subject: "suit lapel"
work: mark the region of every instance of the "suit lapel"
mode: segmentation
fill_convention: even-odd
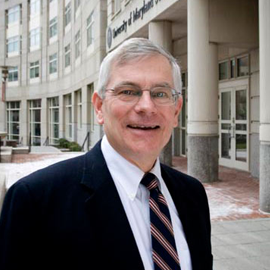
[[[103,256],[108,261],[104,262],[112,267],[117,264],[118,269],[144,269],[140,255],[130,226],[122,204],[116,188],[108,169],[100,148],[100,141],[95,147],[95,148],[85,155],[85,168],[83,178],[81,184],[87,188],[89,193],[89,197],[86,201],[86,211],[91,215],[91,219],[95,224],[94,226],[99,234],[98,243],[102,250]]]

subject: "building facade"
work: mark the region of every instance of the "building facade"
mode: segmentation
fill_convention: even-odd
[[[89,131],[91,144],[93,144],[100,138],[101,127],[95,125],[93,108],[91,104],[91,97],[97,83],[100,63],[106,54],[105,42],[107,13],[107,1],[35,0],[24,0],[22,1],[0,1],[0,16],[1,20],[0,27],[0,65],[10,67],[6,85],[5,102],[1,102],[0,129],[8,131],[8,140],[14,140],[24,145],[28,145],[31,132],[31,141],[32,145],[57,144],[58,138],[66,138],[71,141],[76,141],[81,145]]]
[[[179,118],[179,126],[174,131],[172,141],[172,155],[188,156],[188,172],[204,181],[212,181],[218,179],[218,165],[249,171],[254,176],[261,179],[261,210],[270,212],[270,146],[270,90],[270,70],[267,64],[270,60],[270,43],[269,30],[270,4],[268,0],[137,0],[77,1],[13,0],[0,2],[0,66],[10,66],[6,95],[6,102],[1,102],[0,129],[7,129],[10,139],[16,139],[26,145],[31,130],[32,142],[40,145],[48,138],[52,144],[62,137],[82,143],[86,134],[90,132],[92,146],[102,135],[102,129],[95,124],[93,109],[90,100],[97,83],[99,66],[106,53],[114,49],[125,40],[132,37],[145,37],[161,45],[176,57],[182,70],[183,89],[182,93],[184,101],[182,112]]]

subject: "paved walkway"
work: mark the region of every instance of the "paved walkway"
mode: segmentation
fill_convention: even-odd
[[[259,211],[259,180],[251,176],[250,173],[231,169],[219,166],[219,178],[216,182],[209,184],[204,184],[208,196],[210,208],[212,224],[212,246],[214,258],[214,270],[270,270],[270,215],[264,214]],[[174,157],[173,163],[175,167],[183,172],[187,172],[187,159],[182,157]]]
[[[252,219],[232,221],[212,222],[212,246],[214,258],[214,270],[270,270],[270,218],[263,218],[261,219]]]

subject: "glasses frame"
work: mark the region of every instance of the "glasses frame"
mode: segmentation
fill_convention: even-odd
[[[137,88],[138,91],[141,91],[141,93],[145,92],[146,91],[150,93],[150,96],[152,101],[155,105],[162,106],[166,106],[175,105],[177,100],[181,96],[181,92],[179,92],[175,89],[168,86],[156,86],[149,89],[142,89],[138,87]],[[156,103],[155,98],[154,100],[151,94],[155,88],[166,88],[171,90],[172,94],[172,98],[173,98],[171,103],[163,103],[165,104],[160,103]],[[142,94],[141,94],[138,99],[139,100],[134,99],[134,101],[126,101],[122,100],[124,102],[128,103],[132,103],[136,104],[140,99],[142,96]],[[109,91],[113,93],[116,91],[116,87],[114,88],[109,88],[105,89],[105,92],[109,92]],[[129,87],[133,87],[129,85],[121,85],[121,87],[127,86]],[[119,97],[116,95],[114,95],[115,98]],[[136,86],[132,86],[135,88],[136,88]],[[121,100],[120,98],[118,99]]]

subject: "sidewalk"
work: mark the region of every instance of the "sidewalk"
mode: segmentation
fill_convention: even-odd
[[[263,214],[259,210],[259,181],[251,176],[248,172],[244,172],[219,166],[219,178],[216,182],[209,184],[203,183],[208,196],[209,201],[212,225],[212,247],[214,259],[214,270],[270,270],[270,215]],[[187,173],[187,159],[182,157],[174,157],[173,164],[175,168]]]
[[[270,218],[262,218],[260,219],[252,219],[232,221],[212,222],[212,245],[214,260],[214,270],[270,270]]]

